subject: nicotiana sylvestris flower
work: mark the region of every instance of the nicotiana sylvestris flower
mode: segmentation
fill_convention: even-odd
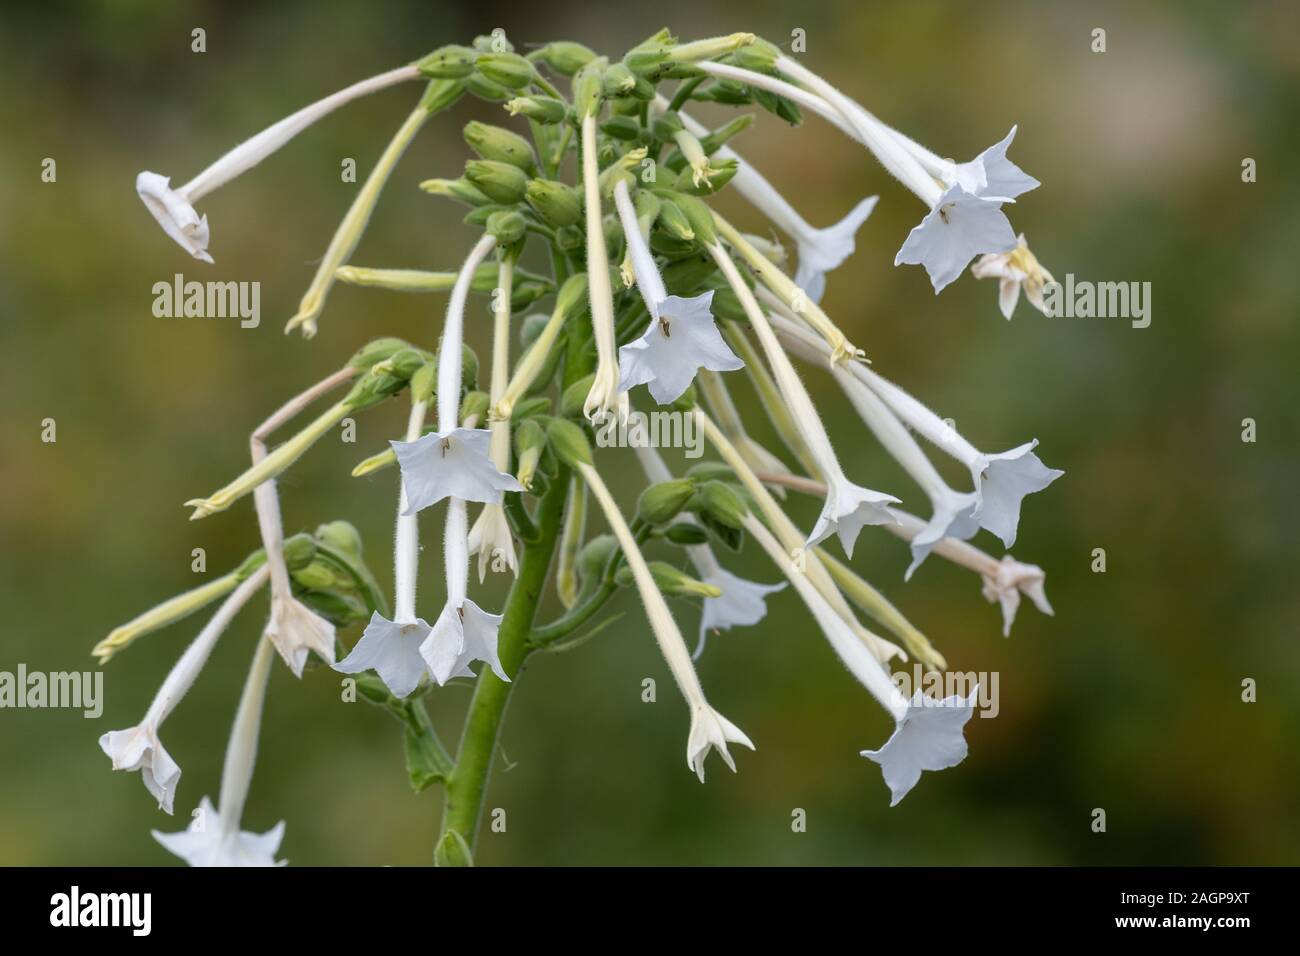
[[[735,764],[727,748],[727,742],[738,743],[753,750],[755,746],[742,731],[715,710],[708,702],[678,627],[629,528],[599,473],[589,464],[578,462],[575,467],[599,504],[621,548],[642,600],[653,633],[671,673],[686,700],[691,716],[687,748],[687,763],[703,783],[705,775],[704,762],[710,750],[716,750],[730,769],[735,772]]]
[[[865,750],[860,753],[879,764],[885,781],[891,792],[891,807],[899,803],[919,780],[921,772],[942,770],[959,764],[968,753],[962,730],[972,713],[978,687],[973,689],[970,698],[954,696],[938,701],[927,698],[919,691],[910,701],[905,698],[884,667],[852,633],[803,573],[793,567],[787,554],[773,535],[757,518],[751,515],[744,520],[745,528],[787,575],[843,663],[895,720],[895,730],[884,746],[876,751]]]
[[[861,365],[854,365],[851,372],[875,391],[903,421],[937,447],[964,464],[970,472],[980,502],[975,512],[981,526],[1001,538],[1007,548],[1012,547],[1016,537],[1022,500],[1027,495],[1044,489],[1065,472],[1046,467],[1033,452],[1038,443],[1036,439],[1005,452],[990,454],[979,451],[931,410],[896,385]]]
[[[1016,246],[1016,236],[998,203],[969,192],[958,183],[947,189],[921,223],[914,227],[896,255],[895,264],[916,264],[924,266],[930,278],[936,294],[958,277],[972,259],[981,254],[1004,252]]]
[[[1027,245],[1025,238],[1022,233],[1018,238],[1016,247],[1008,252],[985,254],[971,266],[972,275],[977,279],[990,278],[999,278],[999,306],[1005,318],[1010,321],[1022,288],[1032,306],[1047,315],[1043,293],[1046,285],[1055,281],[1051,273],[1042,267]]]
[[[266,867],[284,864],[274,860],[284,833],[283,820],[264,834],[241,831],[240,822],[252,779],[265,694],[274,651],[267,640],[259,642],[239,704],[226,753],[220,792],[221,811],[217,813],[207,796],[203,797],[191,823],[185,831],[167,834],[152,830],[153,837],[172,853],[184,859],[191,866]]]
[[[782,392],[790,406],[795,420],[828,487],[823,508],[807,542],[809,547],[836,533],[850,557],[862,526],[889,523],[894,520],[887,506],[898,501],[895,497],[858,486],[847,479],[834,452],[817,411],[761,308],[721,244],[714,242],[709,250],[746,311]]]
[[[192,206],[203,197],[262,161],[314,122],[351,100],[404,81],[416,79],[420,76],[417,66],[405,66],[356,83],[286,117],[232,149],[187,183],[175,189],[170,187],[170,178],[151,172],[141,172],[137,178],[137,191],[147,208],[169,236],[195,258],[209,263],[213,261],[208,252],[209,230],[206,215],[200,218]]]
[[[766,616],[766,597],[785,588],[785,583],[765,585],[741,578],[722,568],[709,544],[687,545],[686,550],[703,583],[717,588],[723,592],[719,597],[704,597],[697,647],[691,656],[696,661],[703,653],[708,633],[757,624]],[[654,484],[672,480],[672,475],[655,447],[637,445],[635,451],[649,481]],[[688,514],[679,520],[693,520]]]
[[[713,290],[688,298],[668,295],[653,256],[641,233],[625,178],[620,179],[613,189],[616,206],[623,228],[638,289],[652,319],[642,337],[619,349],[619,388],[622,393],[639,384],[647,384],[652,397],[660,404],[669,404],[681,396],[691,384],[700,368],[718,371],[735,371],[745,366],[724,342],[711,313]]]
[[[1009,554],[999,560],[966,542],[953,539],[941,539],[935,546],[935,553],[980,575],[982,584],[982,595],[991,603],[999,604],[1003,617],[1003,636],[1009,636],[1022,595],[1028,597],[1040,612],[1052,616],[1054,612],[1045,594],[1045,572],[1038,566],[1017,561]],[[925,522],[917,517],[897,509],[898,523],[889,529],[908,541],[925,527]]]
[[[468,572],[467,521],[465,501],[453,497],[448,504],[444,542],[444,554],[447,585],[447,601],[432,629],[418,649],[434,679],[441,685],[453,677],[474,676],[468,665],[475,661],[484,661],[502,681],[509,681],[499,660],[497,646],[498,629],[503,617],[486,612],[466,596]]]
[[[438,390],[439,430],[411,441],[391,442],[400,466],[410,512],[415,513],[448,497],[469,501],[499,504],[505,491],[522,491],[517,479],[500,471],[490,456],[490,432],[486,429],[459,428],[457,420],[462,367],[463,315],[470,284],[476,269],[497,242],[491,235],[485,234],[473,248],[459,274],[448,305],[439,353]]]
[[[907,581],[926,558],[938,540],[947,537],[962,539],[971,538],[981,527],[974,514],[980,499],[973,493],[961,493],[949,487],[904,426],[877,395],[843,366],[834,365],[831,372],[855,409],[884,447],[918,484],[930,499],[933,513],[930,522],[911,539],[912,561],[904,575]],[[793,351],[814,362],[829,357],[829,347],[812,333],[778,314],[773,314],[772,321]]]
[[[225,600],[211,619],[178,660],[165,679],[144,717],[138,725],[124,730],[107,732],[99,738],[100,747],[111,760],[115,770],[140,771],[145,786],[167,813],[172,813],[175,792],[182,770],[162,746],[158,736],[161,725],[191,687],[205,664],[216,642],[237,612],[268,579],[269,571],[264,565],[237,587]]]
[[[333,668],[339,672],[353,674],[373,669],[392,693],[399,698],[405,698],[418,687],[427,672],[427,667],[419,648],[432,629],[427,622],[417,616],[415,611],[419,548],[418,519],[414,511],[408,507],[406,483],[400,481],[395,536],[395,589],[394,616],[391,621],[374,611],[360,639],[349,654]],[[427,406],[424,401],[414,401],[405,434],[408,440],[418,436],[423,427]]]

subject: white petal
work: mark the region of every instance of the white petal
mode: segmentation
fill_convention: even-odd
[[[1041,185],[1039,181],[1030,176],[1005,157],[1006,153],[1016,134],[1018,128],[1014,125],[1003,140],[985,150],[973,162],[960,164],[955,177],[967,190],[988,198],[1002,198],[1011,200]],[[973,190],[967,182],[975,184]]]
[[[188,200],[171,188],[169,178],[150,172],[141,172],[137,178],[137,193],[155,219],[168,235],[195,258],[210,263],[214,261],[207,251],[209,232],[206,216],[200,218]]]
[[[900,503],[895,497],[858,486],[850,482],[842,480],[831,485],[822,510],[808,540],[808,546],[812,547],[833,533],[837,534],[846,553],[851,557],[856,540],[863,525],[893,524],[897,520],[887,506]]]
[[[333,664],[335,660],[335,628],[331,623],[294,598],[286,596],[273,599],[270,618],[264,632],[296,677],[301,678],[306,661],[310,652],[314,652],[329,664]]]
[[[714,571],[703,577],[703,583],[719,588],[723,593],[717,598],[705,598],[699,633],[699,642],[692,657],[697,660],[703,651],[708,632],[726,630],[734,627],[755,625],[766,616],[765,596],[780,591],[786,587],[785,582],[774,585],[765,585],[743,579],[719,567]]]
[[[1019,562],[1010,555],[1005,555],[999,563],[995,576],[982,575],[982,594],[988,601],[999,603],[1003,614],[1004,626],[1003,635],[1008,637],[1022,594],[1029,597],[1039,611],[1050,616],[1055,614],[1045,595],[1045,573],[1040,567]]]
[[[880,765],[884,779],[892,793],[891,806],[898,804],[918,781],[923,771],[937,771],[957,765],[967,756],[968,748],[963,733],[963,728],[972,715],[978,687],[966,698],[952,696],[939,701],[926,698],[920,690],[914,694],[903,717],[898,722],[894,732],[884,746],[877,751],[863,750],[862,754]]]
[[[935,510],[930,520],[921,531],[912,538],[910,547],[913,559],[905,574],[905,580],[909,580],[937,543],[944,538],[966,540],[974,536],[981,527],[974,514],[980,499],[973,493],[951,494],[948,499],[935,502]]]
[[[429,433],[413,442],[390,441],[399,463],[408,503],[406,514],[414,514],[448,497],[483,503],[500,504],[505,491],[523,491],[516,478],[499,471],[489,455],[490,432],[486,429],[457,428],[446,432]]]
[[[1032,451],[1038,443],[1036,439],[1007,452],[978,456],[971,469],[977,492],[981,498],[981,503],[975,514],[981,525],[1002,539],[1007,548],[1012,547],[1016,538],[1022,500],[1026,495],[1042,490],[1062,475],[1063,471],[1046,467]]]
[[[705,779],[704,762],[710,750],[716,750],[730,769],[736,773],[735,763],[726,746],[728,742],[738,743],[754,751],[754,745],[742,731],[706,703],[693,708],[687,748],[688,766],[696,772],[701,782]]]
[[[858,203],[850,213],[837,223],[824,229],[810,231],[805,234],[796,236],[798,251],[798,266],[795,281],[805,292],[813,302],[819,302],[825,288],[825,273],[833,270],[855,251],[855,234],[872,212],[879,196],[871,196]]]
[[[744,367],[744,363],[728,347],[717,328],[710,311],[713,295],[711,290],[701,295],[689,298],[669,296],[658,306],[658,319],[652,319],[647,331],[637,340],[619,349],[619,391],[623,392],[639,384],[647,384],[653,398],[660,404],[670,404],[688,389],[700,367],[718,371],[733,371]]]
[[[155,728],[146,724],[124,730],[105,733],[99,740],[102,751],[111,758],[114,770],[139,771],[146,788],[157,799],[159,807],[169,814],[173,813],[174,796],[181,773],[181,769],[162,746]]]
[[[227,832],[220,825],[219,817],[206,795],[189,827],[184,831],[173,833],[152,832],[153,837],[170,852],[182,858],[192,867],[270,867],[284,864],[273,859],[283,838],[284,826],[283,820],[263,835],[245,831]]]
[[[374,612],[360,639],[349,655],[333,666],[336,671],[353,674],[373,669],[396,697],[403,698],[412,693],[419,685],[427,670],[424,659],[420,653],[420,646],[430,631],[429,625],[422,619],[400,623],[389,620]]]
[[[957,278],[974,257],[983,253],[1004,252],[1016,246],[1016,236],[998,202],[973,195],[955,184],[945,192],[933,210],[913,229],[896,255],[895,264],[920,264],[926,268],[936,294]]]

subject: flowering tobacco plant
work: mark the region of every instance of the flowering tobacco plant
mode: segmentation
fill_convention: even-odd
[[[711,703],[693,665],[711,633],[758,625],[787,583],[847,668],[896,722],[891,737],[861,754],[879,765],[896,804],[922,776],[962,762],[975,697],[904,695],[890,669],[899,660],[943,673],[946,660],[899,610],[827,548],[835,537],[849,557],[864,526],[882,526],[910,543],[908,577],[933,553],[975,571],[1009,629],[1022,594],[1050,615],[1040,569],[968,544],[982,528],[1013,545],[1023,500],[1063,474],[1042,464],[1031,441],[1005,452],[985,453],[872,367],[818,303],[829,274],[847,258],[878,197],[865,197],[836,225],[816,229],[729,144],[754,121],[748,113],[712,130],[687,114],[694,101],[756,107],[796,126],[812,113],[857,141],[926,207],[894,261],[923,266],[937,293],[966,270],[1000,280],[999,304],[1009,318],[1022,284],[1035,306],[1049,276],[1010,225],[1004,208],[1038,184],[1006,156],[1016,131],[964,164],[944,159],[889,126],[801,63],[750,33],[680,43],[664,30],[613,62],[574,42],[553,42],[521,56],[500,32],[353,85],[272,125],[181,186],[152,171],[138,176],[138,194],[167,234],[193,257],[210,263],[210,225],[193,204],[286,144],[301,130],[344,103],[409,79],[428,86],[357,194],[287,329],[314,336],[334,282],[410,292],[451,292],[441,329],[426,348],[388,337],[362,345],[350,362],[291,399],[250,435],[251,465],[221,490],[187,503],[200,520],[251,494],[262,546],[238,568],[119,627],[94,649],[102,664],[143,636],[220,599],[219,610],[177,662],[139,724],[100,739],[115,769],[138,771],[161,808],[171,813],[182,770],[160,742],[165,720],[193,684],[225,627],[260,587],[270,586],[270,613],[237,709],[217,806],[204,796],[188,830],[155,836],[191,865],[274,865],[284,824],[262,835],[241,831],[268,676],[278,655],[297,677],[324,665],[351,676],[359,693],[400,721],[412,786],[443,785],[446,796],[436,863],[471,864],[488,774],[513,681],[528,654],[572,648],[602,628],[601,612],[620,588],[634,587],[688,712],[686,763],[703,782],[711,750],[735,771],[730,745],[756,743]],[[422,190],[469,207],[465,221],[483,232],[454,272],[359,267],[348,262],[392,169],[421,126],[467,93],[497,107],[522,133],[476,120],[463,129],[472,157],[460,176],[423,181]],[[355,467],[358,476],[396,467],[395,590],[390,606],[367,568],[355,529],[339,520],[285,540],[275,480],[338,422],[405,393],[411,406],[405,433]],[[674,476],[656,450],[631,441],[648,483],[628,518],[599,471],[592,432],[630,422],[633,397],[698,429],[718,456]],[[867,488],[845,470],[793,360],[834,378],[865,425],[928,498],[928,520],[901,510],[902,496]],[[477,684],[455,755],[442,745],[422,702],[426,692],[460,677]],[[734,189],[795,244],[794,277],[777,242],[742,233],[710,207],[709,196]],[[444,603],[416,601],[422,511],[442,511]],[[784,448],[767,450],[750,437],[727,384],[737,374],[750,381]],[[462,339],[466,304],[473,293],[493,294],[492,350],[487,372]],[[489,568],[515,578],[500,614],[470,599],[473,554],[481,583]],[[745,581],[724,566],[747,539],[774,563],[773,581]],[[970,488],[949,487],[914,434],[969,469]],[[694,659],[668,600],[703,603]],[[785,510],[791,492],[817,496],[823,507],[814,527],[801,529]],[[328,395],[348,392],[274,449],[269,436]],[[552,569],[563,612],[544,622],[538,612]],[[592,501],[612,533],[586,536]],[[548,263],[548,276],[524,269],[524,257]],[[360,638],[347,640],[344,629],[365,622]],[[517,317],[539,302],[550,311]]]

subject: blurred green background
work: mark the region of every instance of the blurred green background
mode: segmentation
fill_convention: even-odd
[[[316,97],[439,47],[502,26],[517,46],[573,38],[615,56],[665,24],[686,39],[748,29],[780,42],[805,29],[808,63],[882,117],[942,153],[966,159],[1021,124],[1012,157],[1045,183],[1009,212],[1055,275],[1153,283],[1153,324],[1139,331],[1120,320],[1046,319],[1023,304],[1010,324],[997,312],[995,284],[963,277],[936,300],[921,269],[890,264],[921,208],[864,153],[819,119],[793,131],[766,114],[735,144],[816,224],[830,224],[866,193],[883,197],[849,261],[832,275],[824,306],[874,362],[991,451],[1038,436],[1044,460],[1067,475],[1026,505],[1015,556],[1046,567],[1054,619],[1025,606],[1008,641],[972,574],[932,557],[905,587],[906,548],[885,533],[866,529],[853,564],[895,600],[961,670],[1000,671],[1001,715],[969,724],[970,756],[959,768],[928,776],[893,810],[877,768],[857,753],[886,739],[886,717],[836,661],[793,594],[780,595],[763,625],[713,638],[699,668],[712,701],[758,743],[733,776],[715,759],[704,787],[681,765],[687,717],[631,594],[620,625],[571,654],[533,657],[512,701],[487,805],[507,810],[507,833],[482,833],[478,859],[487,864],[1275,864],[1300,862],[1300,663],[1296,577],[1297,303],[1299,15],[1294,4],[779,3],[473,4],[472,13],[431,2],[138,3],[6,5],[0,17],[0,389],[0,598],[5,608],[0,669],[92,669],[89,648],[115,625],[195,583],[190,549],[206,548],[210,576],[233,565],[258,544],[250,501],[194,524],[180,502],[215,489],[245,465],[247,432],[282,400],[339,365],[360,343],[384,333],[434,343],[445,299],[336,287],[312,342],[280,334],[357,185],[340,183],[340,160],[353,156],[363,177],[420,92],[414,84],[350,105],[199,206],[211,219],[214,268],[190,260],[156,228],[132,189],[142,168],[187,179],[230,146]],[[228,727],[266,603],[262,597],[236,623],[163,734],[184,771],[174,821],[157,811],[135,775],[111,773],[97,736],[135,723],[201,618],[147,638],[107,666],[105,715],[93,722],[72,711],[0,711],[0,864],[172,864],[148,830],[179,828],[202,794],[216,795]],[[289,821],[282,854],[295,864],[426,864],[442,794],[409,792],[396,724],[368,704],[341,704],[336,676],[316,669],[300,683],[276,667],[245,827]],[[468,100],[428,126],[395,172],[354,264],[454,269],[474,235],[450,204],[417,192],[419,179],[455,175],[467,153],[458,130],[471,117],[502,121],[498,106]],[[394,474],[351,480],[349,468],[403,428],[405,399],[360,417],[356,445],[326,439],[281,484],[288,532],[343,516],[363,529],[372,567],[389,588]],[[180,271],[188,278],[261,281],[262,324],[154,318],[151,285]],[[850,474],[921,509],[920,496],[863,431],[826,375],[807,374]],[[438,728],[453,743],[471,690],[462,682],[429,695]],[[437,522],[426,517],[422,609],[440,602]],[[639,478],[630,451],[600,458],[629,506]],[[482,296],[471,305],[468,338],[486,356],[488,312]],[[772,582],[778,575],[751,553],[723,561],[746,576]],[[753,232],[767,227],[733,195],[720,202]],[[659,680],[659,703],[639,701],[645,676]],[[1107,29],[1107,53],[1089,52],[1092,28]],[[1242,158],[1258,160],[1258,183],[1241,183]],[[207,30],[207,53],[189,52],[192,28]],[[45,417],[57,419],[57,444],[39,441]],[[40,182],[43,158],[57,159],[57,183]],[[1092,549],[1107,550],[1107,573],[1090,572]],[[1245,417],[1258,421],[1257,443],[1239,440]],[[1240,701],[1246,677],[1258,681],[1258,703]],[[807,810],[807,833],[791,833],[793,809]],[[1095,807],[1108,811],[1105,835],[1089,828]],[[501,582],[475,592],[498,608]],[[698,612],[682,608],[682,630],[694,634]]]

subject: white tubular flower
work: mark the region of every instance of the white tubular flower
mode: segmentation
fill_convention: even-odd
[[[501,680],[509,681],[498,658],[497,637],[502,616],[487,613],[466,597],[468,570],[468,554],[466,540],[466,503],[458,498],[452,498],[448,505],[444,542],[447,599],[444,608],[432,629],[418,649],[432,676],[440,685],[455,677],[474,676],[468,665],[475,661],[485,661]]]
[[[872,196],[862,200],[842,219],[830,227],[818,229],[810,225],[772,185],[750,164],[728,147],[723,146],[715,153],[719,158],[734,160],[738,166],[730,185],[741,193],[750,203],[797,243],[798,265],[794,280],[813,302],[820,302],[825,290],[825,275],[839,266],[855,251],[855,235],[874,209],[879,197]],[[706,135],[707,129],[684,113],[679,113],[682,123],[697,136]]]
[[[743,579],[722,568],[710,546],[706,544],[688,545],[686,550],[702,582],[723,591],[719,597],[704,597],[697,647],[692,654],[692,660],[698,660],[704,650],[708,634],[759,623],[767,614],[766,597],[785,588],[785,584],[765,585]],[[649,482],[653,484],[671,480],[672,475],[655,447],[637,445],[635,451]],[[690,515],[683,515],[682,520],[693,521]]]
[[[919,485],[931,501],[933,516],[925,528],[911,539],[912,562],[905,573],[905,580],[909,579],[940,539],[947,537],[966,539],[975,535],[981,526],[973,515],[979,500],[974,493],[960,493],[949,487],[904,426],[876,394],[843,366],[832,366],[832,373],[859,415],[886,449]],[[829,348],[819,339],[803,328],[779,315],[772,315],[772,321],[793,351],[814,363],[829,356]]]
[[[760,307],[732,261],[718,242],[708,248],[741,302],[759,339],[777,382],[792,411],[794,419],[827,485],[825,504],[807,543],[810,547],[835,533],[850,556],[861,528],[865,525],[883,524],[895,521],[886,506],[899,501],[895,497],[858,486],[847,479],[835,454],[816,409]]]
[[[737,743],[754,750],[754,745],[742,731],[711,707],[692,664],[690,654],[673,617],[631,532],[598,472],[590,464],[576,463],[576,468],[600,505],[632,572],[653,633],[666,662],[686,701],[691,715],[687,749],[687,763],[703,783],[705,775],[704,761],[710,751],[715,749],[734,773],[737,768],[727,748],[727,742]]]
[[[241,831],[240,823],[254,769],[263,706],[274,650],[267,640],[258,644],[236,715],[225,757],[220,794],[220,814],[214,809],[208,797],[203,797],[191,823],[185,831],[170,834],[152,831],[154,838],[168,850],[183,859],[191,866],[266,867],[285,864],[274,860],[284,834],[283,820],[264,834]]]
[[[187,183],[176,189],[170,188],[170,178],[151,172],[141,172],[137,178],[137,192],[149,211],[168,235],[196,259],[210,263],[214,260],[208,253],[209,231],[206,215],[200,218],[193,207],[200,199],[259,163],[284,145],[301,131],[332,111],[352,100],[403,81],[417,79],[420,71],[414,66],[405,66],[356,83],[286,117],[232,149]]]
[[[673,402],[685,392],[701,368],[717,371],[735,371],[745,366],[724,342],[711,313],[713,290],[688,298],[668,295],[653,256],[641,233],[625,178],[614,185],[614,198],[627,243],[637,287],[651,317],[647,330],[640,338],[619,349],[620,393],[640,384],[647,384],[652,397],[661,405]]]
[[[1046,467],[1033,452],[1038,443],[1036,439],[1005,452],[990,454],[979,451],[932,411],[896,385],[863,366],[857,365],[852,370],[854,375],[874,390],[906,424],[968,468],[980,501],[974,514],[981,526],[1001,538],[1008,549],[1013,546],[1019,524],[1021,503],[1026,495],[1043,490],[1065,472]]]
[[[494,558],[501,558],[513,574],[518,570],[511,531],[502,506],[499,502],[486,504],[469,532],[468,541],[469,555],[478,554],[478,573],[481,584],[490,563]],[[513,264],[509,257],[503,257],[499,265],[493,340],[493,359],[490,387],[490,407],[497,408],[505,395],[509,377],[509,326],[513,280]],[[509,417],[491,417],[489,449],[490,458],[498,473],[504,474],[509,466],[511,433]]]
[[[952,539],[942,539],[935,545],[935,553],[980,575],[982,584],[982,594],[988,602],[999,604],[1003,617],[1003,636],[1008,638],[1022,595],[1029,598],[1040,612],[1052,616],[1054,612],[1045,594],[1045,572],[1038,566],[1017,561],[1008,553],[1000,561],[966,542]],[[898,523],[889,529],[905,540],[910,540],[926,526],[924,520],[896,509]]]
[[[999,305],[1002,313],[1007,320],[1011,319],[1022,288],[1031,305],[1043,313],[1047,314],[1043,293],[1046,285],[1055,281],[1051,273],[1042,267],[1027,245],[1025,238],[1022,233],[1018,238],[1016,247],[1009,252],[983,255],[970,269],[976,279],[995,278],[999,279]]]
[[[972,713],[978,688],[973,689],[970,698],[954,696],[938,701],[926,698],[919,690],[910,701],[904,697],[883,666],[852,633],[803,573],[792,567],[788,556],[771,532],[755,516],[749,515],[744,522],[746,529],[785,573],[809,609],[841,661],[895,720],[895,731],[879,751],[861,751],[862,755],[878,763],[891,794],[891,806],[897,805],[919,780],[921,772],[942,770],[959,764],[968,753],[962,730]]]
[[[107,732],[99,738],[100,747],[110,759],[115,770],[140,771],[145,786],[165,812],[172,814],[175,792],[182,770],[162,746],[158,736],[161,725],[193,685],[217,641],[235,615],[258,589],[268,581],[269,571],[264,564],[233,591],[172,668],[140,723],[125,730]]]
[[[472,249],[459,273],[449,301],[439,352],[437,395],[439,419],[438,431],[404,442],[391,442],[399,463],[410,513],[418,512],[447,497],[493,504],[501,503],[503,492],[523,490],[516,479],[498,469],[490,455],[491,436],[489,430],[460,428],[457,423],[462,370],[463,314],[472,278],[478,266],[492,249],[497,241],[486,233]]]
[[[1016,236],[999,203],[968,192],[960,185],[953,185],[946,190],[920,224],[913,228],[896,255],[894,264],[916,264],[924,266],[930,278],[936,294],[958,277],[972,259],[981,254],[1006,252],[1016,246]]]
[[[415,613],[419,547],[418,517],[408,505],[406,482],[400,482],[395,535],[395,587],[394,616],[391,621],[374,611],[360,639],[348,655],[334,666],[335,671],[354,674],[373,669],[392,693],[399,698],[407,697],[419,686],[428,670],[419,648],[431,630],[429,624]],[[428,407],[425,402],[415,401],[412,406],[406,433],[408,441],[419,437]]]
[[[1008,159],[1006,153],[1016,134],[1017,126],[1013,126],[1006,137],[998,143],[982,152],[972,161],[953,165],[951,172],[943,177],[947,184],[960,184],[966,191],[976,195],[995,199],[1014,200],[1019,196],[1038,187],[1041,183]]]
[[[626,394],[619,390],[620,378],[614,323],[614,311],[607,250],[604,237],[596,146],[596,118],[594,110],[581,120],[582,168],[585,212],[588,296],[597,356],[597,368],[592,386],[584,404],[584,414],[589,420],[615,411],[624,420],[630,406]]]

